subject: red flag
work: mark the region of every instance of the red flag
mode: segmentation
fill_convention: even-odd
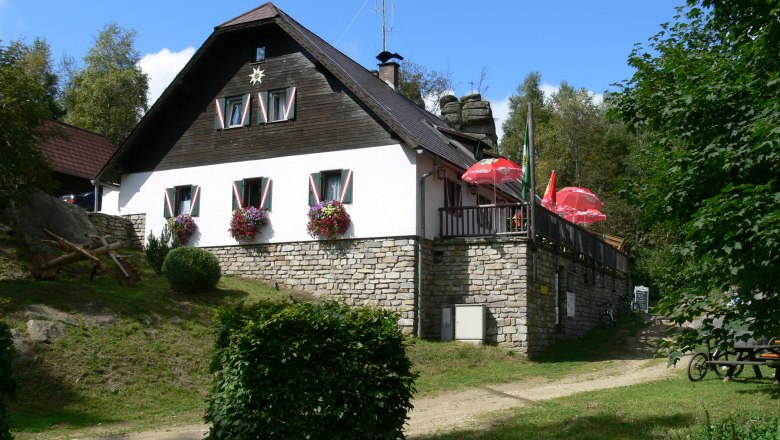
[[[542,200],[542,205],[548,209],[554,210],[557,204],[556,199],[556,175],[554,169],[551,174],[550,179]]]

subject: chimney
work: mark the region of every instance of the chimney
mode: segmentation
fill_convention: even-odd
[[[384,51],[375,57],[381,62],[379,65],[379,78],[381,79],[396,91],[399,91],[400,73],[400,63],[390,60],[394,59],[403,60],[403,57],[396,53],[391,53]]]

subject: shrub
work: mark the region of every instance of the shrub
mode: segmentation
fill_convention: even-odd
[[[177,236],[173,236],[167,224],[164,225],[161,233],[159,239],[153,235],[152,231],[147,238],[147,244],[144,251],[147,261],[157,274],[161,274],[164,260],[168,253],[181,245],[180,241]]]
[[[9,328],[5,322],[0,319],[0,440],[10,440],[11,438],[9,422],[5,407],[5,402],[6,398],[14,399],[15,394],[16,385],[12,375],[13,340]]]
[[[214,289],[221,276],[219,262],[213,254],[203,249],[192,247],[180,247],[170,251],[165,258],[162,268],[162,272],[172,289],[180,293],[194,293]]]
[[[320,304],[299,303],[291,305],[261,303],[250,308],[233,311],[220,310],[217,315],[220,326],[212,368],[216,375],[205,419],[213,424],[208,438],[314,438],[389,439],[404,438],[402,430],[410,408],[415,376],[411,371],[411,363],[406,355],[404,337],[397,325],[397,315],[387,311],[369,308],[353,308],[333,302]]]

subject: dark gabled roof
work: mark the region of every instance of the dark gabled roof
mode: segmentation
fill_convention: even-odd
[[[117,148],[112,141],[102,135],[60,122],[51,120],[47,120],[42,123],[41,131],[46,136],[36,145],[45,155],[54,171],[87,179],[93,179],[104,166]]]
[[[473,156],[450,142],[438,129],[444,130],[450,133],[457,132],[445,122],[421,108],[390,87],[373,73],[354,61],[269,2],[253,10],[227,21],[216,27],[216,29],[174,80],[169,88],[164,92],[124,143],[121,150],[135,137],[136,132],[143,129],[146,119],[154,115],[159,102],[165,99],[181,78],[219,36],[237,29],[263,25],[273,21],[305,49],[387,125],[404,142],[413,148],[421,147],[445,161],[464,170],[475,162]],[[111,160],[118,158],[121,152],[117,152]],[[460,137],[471,138],[466,134],[460,133]],[[108,171],[108,164],[100,174]]]

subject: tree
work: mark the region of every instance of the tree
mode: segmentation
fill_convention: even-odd
[[[64,117],[65,112],[60,101],[59,76],[54,69],[51,56],[51,48],[48,42],[44,39],[36,38],[31,45],[27,45],[20,41],[15,41],[11,42],[10,47],[19,53],[21,66],[26,70],[26,72],[37,80],[45,90],[45,101],[50,113],[49,118],[60,120]]]
[[[21,200],[27,195],[36,190],[49,190],[53,185],[50,176],[50,168],[44,156],[36,146],[38,142],[46,134],[41,132],[40,124],[43,119],[51,116],[46,90],[38,78],[30,73],[25,63],[23,45],[17,41],[7,46],[0,45],[0,116],[0,182],[0,208]]]
[[[100,32],[84,60],[85,65],[83,69],[72,73],[63,93],[63,99],[67,112],[67,122],[82,128],[103,134],[119,145],[139,121],[147,107],[148,76],[138,67],[139,53],[133,48],[136,32],[131,30],[125,30],[115,23],[109,23]]]
[[[448,71],[430,71],[424,67],[411,61],[405,60],[401,62],[399,84],[400,93],[420,107],[425,109],[432,113],[437,114],[440,112],[439,101],[442,96],[453,93],[452,73]]]
[[[545,98],[544,93],[541,89],[541,75],[537,72],[531,72],[524,79],[522,83],[518,86],[516,94],[510,97],[509,114],[502,126],[504,133],[499,149],[502,155],[515,161],[519,160],[524,141],[524,132],[527,119],[528,103],[533,103],[536,126],[542,126],[547,123],[549,116],[545,104]]]
[[[691,1],[679,11],[675,23],[663,25],[663,31],[651,38],[649,48],[637,47],[628,60],[637,72],[623,84],[616,102],[616,113],[647,139],[646,151],[632,156],[644,170],[636,174],[631,190],[642,211],[643,226],[652,232],[646,267],[656,278],[662,297],[658,310],[680,324],[704,316],[702,328],[679,334],[669,346],[672,360],[701,340],[705,333],[721,344],[732,339],[740,328],[759,336],[780,335],[780,272],[776,271],[780,261],[780,118],[780,58],[776,55],[780,37],[780,4],[776,1],[767,2],[711,0]]]

